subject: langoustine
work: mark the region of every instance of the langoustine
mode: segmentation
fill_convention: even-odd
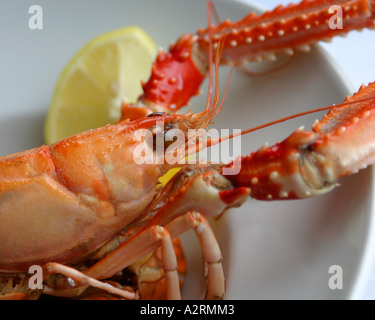
[[[212,184],[219,187],[214,198],[219,207],[215,213],[207,212],[207,216],[220,214],[229,207],[239,205],[250,194],[263,200],[283,198],[283,199],[310,196],[322,193],[333,187],[337,177],[353,172],[364,165],[362,161],[355,163],[357,155],[351,159],[349,154],[347,164],[343,163],[333,156],[342,152],[343,139],[347,130],[358,130],[360,124],[370,130],[371,108],[373,101],[373,84],[362,90],[340,108],[334,108],[328,119],[314,126],[314,133],[302,131],[296,132],[284,142],[269,149],[265,149],[242,159],[240,175],[231,177],[222,175],[222,166],[214,167],[185,168],[167,187],[177,191],[163,200],[164,205],[157,212],[155,218],[150,219],[138,235],[146,238],[153,248],[160,246],[150,233],[151,229],[157,233],[157,237],[168,238],[164,231],[153,226],[163,225],[174,237],[178,232],[174,233],[175,229],[191,227],[196,224],[201,225],[200,229],[208,228],[205,219],[199,214],[189,214],[180,218],[175,217],[181,213],[171,213],[171,208],[179,207],[174,201],[189,198],[197,186],[212,196]],[[89,134],[83,134],[63,141],[53,146],[2,158],[3,168],[6,176],[13,170],[12,164],[17,164],[14,182],[4,181],[3,192],[23,191],[29,188],[25,180],[35,178],[32,185],[37,186],[39,195],[57,181],[63,185],[49,189],[58,195],[65,193],[63,202],[79,204],[77,211],[83,206],[92,210],[101,218],[113,218],[112,198],[107,194],[117,192],[115,200],[121,202],[124,190],[118,190],[119,181],[113,181],[109,167],[105,168],[106,161],[113,156],[123,161],[120,154],[105,155],[106,149],[116,149],[116,144],[111,147],[100,142],[103,137],[112,138],[121,132],[127,131],[126,127],[132,128],[154,126],[157,119],[179,126],[179,119],[188,119],[191,123],[200,117],[186,114],[185,118],[174,115],[159,115],[155,117],[135,120],[130,123],[122,123],[116,126],[99,129]],[[81,243],[65,249],[67,255],[48,256],[45,260],[37,258],[26,262],[18,260],[17,264],[11,263],[7,264],[7,259],[1,259],[3,269],[12,272],[19,272],[32,263],[46,266],[46,274],[61,271],[74,278],[77,283],[88,281],[89,284],[99,286],[97,282],[87,279],[108,277],[130,263],[127,257],[115,267],[110,266],[115,256],[124,254],[128,250],[132,251],[137,246],[131,243],[136,240],[129,240],[98,263],[84,272],[84,276],[60,265],[50,264],[46,261],[51,261],[75,263],[77,259],[86,259],[79,247]],[[205,259],[211,267],[210,276],[218,277],[217,281],[210,281],[208,298],[221,297],[223,293],[223,278],[220,271],[220,254],[211,247]],[[127,210],[135,215],[145,213],[147,205],[152,204],[157,179],[167,168],[158,169],[153,183],[145,182],[142,186],[143,199],[135,197],[137,201],[145,202],[138,211],[131,207],[123,209],[120,203],[116,203],[115,213]],[[77,232],[85,239],[92,238],[84,244],[87,254],[98,249],[104,243],[114,236],[118,231],[109,230],[110,235],[98,232],[103,227],[99,225],[87,233]],[[70,161],[64,162],[68,158],[76,160],[81,158],[86,165],[91,162],[85,159],[97,153],[105,152],[99,162],[102,168],[95,170],[96,176],[91,172],[82,176],[82,168],[70,166]],[[73,295],[85,288],[85,284],[79,289],[72,289],[66,279],[53,285],[59,287],[46,292],[65,295]],[[366,148],[365,164],[372,163],[372,150],[367,147],[369,140],[360,144],[356,141],[350,145],[357,148],[362,155]],[[201,119],[195,125],[204,127],[211,121],[210,116],[216,115],[207,108],[206,112],[200,115]],[[265,170],[262,177],[255,175],[260,171],[258,165],[266,163],[271,154],[273,171]],[[336,123],[338,117],[350,110],[354,110],[353,105],[359,105],[360,112]],[[172,297],[177,297],[175,269],[173,262],[171,270],[164,269],[172,274]],[[198,201],[191,210],[195,211],[200,206],[200,213],[210,210]],[[4,207],[11,206],[17,212],[17,204],[10,200],[3,203]],[[140,181],[139,177],[147,174],[134,170],[135,178],[129,180]],[[301,176],[297,176],[298,182],[289,183],[297,171],[303,171]],[[330,145],[336,145],[339,151],[329,154]],[[91,146],[88,142],[92,138],[92,143],[100,148],[91,151]],[[327,162],[325,158],[332,159],[331,167],[326,167]],[[43,215],[50,211],[46,202],[45,212],[38,213]],[[76,237],[71,237],[61,234],[65,241]],[[221,283],[220,288],[213,288],[213,283]],[[28,234],[31,230],[22,230],[19,234]],[[94,240],[90,234],[97,234],[101,236]],[[103,288],[120,294],[122,293],[104,286]],[[89,219],[76,226],[88,225]],[[302,169],[300,165],[300,158],[304,159]],[[35,209],[40,211],[40,201]],[[4,223],[4,235],[6,235],[6,223]],[[144,255],[148,249],[136,255]],[[110,186],[110,192],[106,188],[107,182]],[[96,163],[92,163],[90,168],[95,168]],[[45,221],[46,225],[50,225],[51,221]],[[127,298],[135,296],[123,294]],[[32,251],[32,242],[27,242],[30,246]],[[28,202],[26,193],[24,193],[26,202]],[[208,256],[213,252],[214,258]],[[140,257],[131,256],[133,260]],[[132,221],[134,217],[126,217]],[[44,245],[51,246],[47,241]],[[70,211],[73,217],[75,211]],[[75,194],[73,195],[61,187]],[[47,240],[52,238],[46,235]],[[180,187],[175,189],[175,184]],[[355,138],[355,134],[349,136]]]

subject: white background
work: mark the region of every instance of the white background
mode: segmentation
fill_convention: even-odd
[[[361,32],[352,32],[345,38],[340,37],[333,39],[332,43],[323,43],[322,45],[333,57],[341,68],[352,84],[354,89],[357,90],[363,83],[367,84],[367,83],[375,81],[375,30],[365,30]],[[363,294],[362,299],[375,299],[375,256],[373,262],[373,269],[372,276],[369,278],[367,288]],[[280,4],[288,5],[291,1],[287,0],[258,0],[257,2],[266,7],[271,9]]]

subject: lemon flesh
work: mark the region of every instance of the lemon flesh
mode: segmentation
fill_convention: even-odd
[[[123,100],[129,103],[135,102],[142,91],[141,80],[147,80],[151,72],[151,66],[157,52],[157,47],[148,34],[139,27],[132,26],[104,34],[95,38],[83,47],[69,62],[62,72],[58,80],[46,120],[44,134],[46,143],[51,144],[71,135],[115,123],[121,118],[121,105]]]

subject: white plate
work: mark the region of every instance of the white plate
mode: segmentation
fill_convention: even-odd
[[[352,298],[360,290],[364,278],[363,263],[369,251],[373,221],[371,213],[372,199],[372,171],[368,170],[342,180],[342,186],[322,197],[307,200],[278,202],[260,202],[251,199],[239,209],[228,212],[221,220],[212,222],[222,249],[227,282],[226,299],[260,299],[264,298],[329,299]],[[201,0],[116,1],[90,0],[70,1],[42,0],[37,3],[44,9],[44,30],[29,30],[28,25],[30,3],[10,1],[5,5],[3,1],[0,6],[2,28],[0,32],[2,47],[0,54],[0,156],[42,145],[42,126],[56,80],[63,66],[82,45],[98,34],[128,25],[138,25],[145,29],[161,47],[167,48],[169,43],[185,32],[192,32],[207,24],[205,1]],[[319,48],[314,48],[311,53],[297,55],[292,64],[280,71],[264,77],[251,78],[235,70],[233,74],[223,112],[217,118],[216,127],[243,129],[301,111],[342,101],[351,89],[331,59]],[[322,115],[312,115],[275,126],[244,137],[242,154],[246,154],[258,148],[266,141],[272,144],[288,135],[299,126],[304,125],[309,128],[314,119]],[[193,233],[189,232],[184,238],[189,264],[188,280],[183,292],[185,298],[202,298],[204,291],[203,270],[200,253]],[[214,1],[221,18],[240,19],[251,7],[238,1],[221,1]],[[340,265],[343,269],[343,290],[331,290],[328,285],[331,265]],[[194,110],[201,110],[205,100],[205,95],[193,99]],[[227,68],[221,68],[221,80],[225,82],[228,72]]]

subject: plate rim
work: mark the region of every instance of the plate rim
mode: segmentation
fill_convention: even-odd
[[[357,300],[363,298],[367,282],[370,277],[372,270],[375,265],[375,260],[371,257],[375,257],[375,223],[374,204],[375,190],[374,186],[375,180],[375,170],[373,166],[369,166],[366,170],[369,178],[369,188],[368,192],[369,202],[365,204],[369,207],[366,217],[366,235],[363,239],[363,243],[361,247],[360,254],[352,284],[343,297],[349,300]],[[336,59],[322,46],[318,43],[316,47],[319,53],[322,57],[330,66],[335,76],[343,85],[348,94],[352,94],[360,88],[355,88],[355,87],[343,68],[339,65]],[[241,5],[247,6],[254,10],[266,11],[271,9],[254,0],[230,0]]]

